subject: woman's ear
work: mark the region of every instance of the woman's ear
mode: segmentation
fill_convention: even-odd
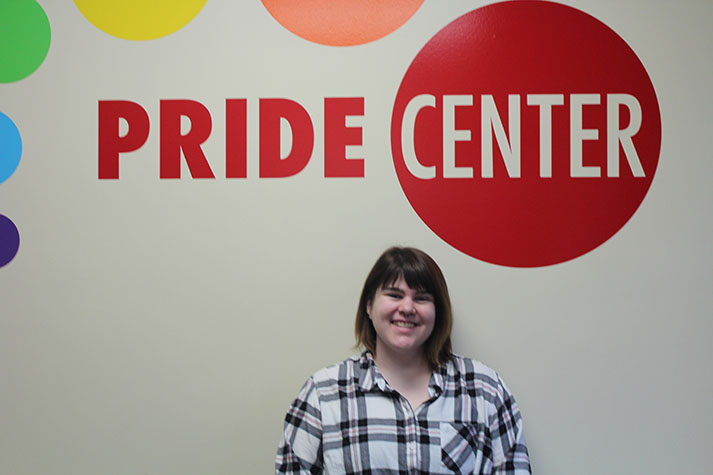
[[[369,300],[366,305],[366,314],[369,319],[371,319],[371,314],[373,299],[371,300]]]

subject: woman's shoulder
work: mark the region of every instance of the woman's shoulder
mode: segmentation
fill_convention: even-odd
[[[492,378],[498,378],[498,375],[496,371],[479,360],[452,353],[451,356],[452,358],[449,365],[456,372],[475,375],[483,375]]]
[[[451,354],[452,358],[447,367],[447,373],[450,378],[454,378],[460,380],[462,384],[468,387],[478,387],[500,393],[507,390],[500,375],[493,369],[479,360],[466,357],[456,354]]]
[[[311,379],[317,386],[332,385],[342,385],[356,376],[368,365],[366,355],[362,354],[355,354],[346,359],[320,369],[311,375]]]

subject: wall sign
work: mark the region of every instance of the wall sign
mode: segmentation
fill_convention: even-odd
[[[495,264],[517,267],[547,266],[573,259],[601,245],[627,222],[644,199],[656,171],[661,141],[661,119],[655,91],[642,63],[626,42],[602,22],[572,7],[544,1],[521,0],[491,4],[468,13],[442,29],[419,52],[403,78],[394,102],[391,127],[392,150],[395,169],[405,196],[425,224],[448,244],[475,258]],[[160,179],[180,179],[180,160],[183,155],[193,178],[217,178],[201,148],[212,132],[212,112],[197,101],[161,99],[160,118],[151,119],[140,104],[130,101],[99,101],[99,143],[98,170],[100,179],[119,179],[120,155],[141,148],[151,131],[160,135]],[[300,173],[312,157],[315,133],[311,114],[301,104],[286,98],[259,98],[259,117],[248,117],[245,98],[227,99],[225,105],[225,178],[247,178],[247,160],[259,161],[259,178],[289,177]],[[347,116],[364,116],[364,97],[324,98],[325,144],[324,177],[363,177],[368,157],[346,159],[345,147],[362,145],[362,129],[344,125]],[[335,21],[352,8],[342,2],[328,7],[316,0],[311,7]],[[246,126],[250,122],[259,126],[259,157],[248,157]],[[299,14],[264,0],[269,12],[289,27]],[[280,151],[280,120],[291,125],[292,147],[284,157]],[[421,4],[416,1],[399,4],[406,20]],[[180,126],[183,116],[190,118],[191,130],[183,133]],[[120,133],[119,121],[123,119],[129,126],[125,136]]]

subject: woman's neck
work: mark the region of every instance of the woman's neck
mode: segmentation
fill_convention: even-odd
[[[374,358],[376,364],[382,372],[385,371],[392,373],[396,372],[401,374],[413,376],[420,374],[426,373],[430,374],[430,367],[421,353],[413,354],[394,354],[382,348],[376,351]]]
[[[421,352],[414,354],[394,354],[386,349],[378,346],[374,359],[376,365],[391,387],[397,391],[409,401],[414,409],[424,402],[429,399],[428,386],[431,375],[431,369]]]

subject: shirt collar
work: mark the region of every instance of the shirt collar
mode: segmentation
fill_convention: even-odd
[[[370,392],[376,387],[383,392],[388,392],[393,391],[389,386],[386,380],[376,366],[372,353],[367,350],[362,353],[359,359],[359,385],[364,392]],[[429,382],[429,392],[431,396],[435,396],[443,392],[445,384],[445,379],[448,369],[447,364],[441,366],[433,371]]]
[[[375,386],[385,392],[386,386],[386,381],[376,367],[373,357],[370,351],[363,351],[359,360],[359,384],[364,392],[369,392],[373,390]]]

